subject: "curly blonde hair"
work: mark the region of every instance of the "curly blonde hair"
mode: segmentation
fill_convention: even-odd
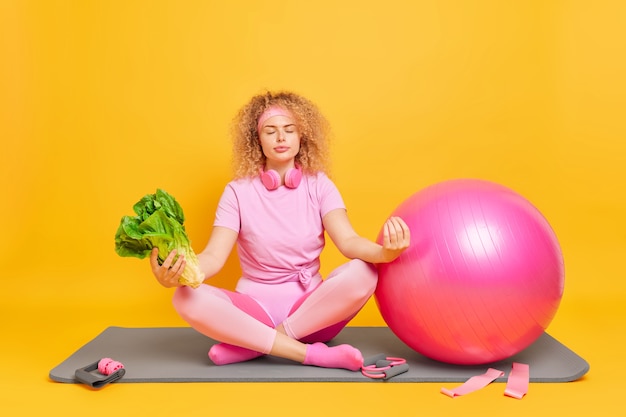
[[[271,106],[275,105],[288,110],[293,114],[301,137],[300,148],[295,160],[304,173],[311,174],[322,172],[328,173],[329,166],[329,144],[330,130],[328,122],[313,102],[295,93],[287,91],[268,92],[254,96],[246,105],[241,108],[233,120],[231,127],[231,133],[233,140],[233,170],[235,179],[257,176],[261,167],[265,166],[266,158],[262,151],[257,128],[257,122],[262,113]]]

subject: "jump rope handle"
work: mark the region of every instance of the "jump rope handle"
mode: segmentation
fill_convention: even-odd
[[[75,373],[75,377],[79,382],[97,389],[101,388],[108,384],[116,381],[122,378],[126,372],[123,364],[110,358],[103,358],[98,361],[76,370]]]

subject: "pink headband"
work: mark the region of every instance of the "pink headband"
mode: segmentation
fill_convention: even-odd
[[[284,116],[288,117],[293,118],[292,113],[287,110],[281,107],[274,105],[272,105],[264,111],[258,119],[257,130],[259,133],[262,128],[264,123],[270,118],[276,116]]]

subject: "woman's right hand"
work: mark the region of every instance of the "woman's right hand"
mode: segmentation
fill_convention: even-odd
[[[178,257],[174,263],[177,254],[175,250],[171,251],[165,259],[162,265],[159,265],[158,260],[158,248],[153,248],[151,252],[150,261],[152,272],[161,285],[167,288],[178,287],[183,286],[178,282],[186,266],[186,261],[183,255],[178,256]]]

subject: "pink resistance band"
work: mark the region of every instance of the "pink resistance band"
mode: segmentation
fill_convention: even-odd
[[[486,373],[469,378],[465,383],[460,386],[453,389],[442,388],[440,392],[452,398],[470,393],[476,391],[485,387],[498,378],[504,375],[504,372],[493,368],[489,368]],[[528,392],[529,378],[529,365],[514,362],[510,373],[508,379],[504,394],[517,399],[521,399]]]
[[[442,393],[452,398],[470,393],[476,391],[485,387],[498,378],[504,375],[504,372],[493,368],[489,368],[486,373],[469,378],[465,383],[460,386],[450,390],[445,388],[440,389]]]
[[[260,132],[265,122],[270,118],[276,116],[283,116],[293,118],[291,112],[281,107],[276,105],[272,105],[263,112],[259,117],[257,127],[257,131]]]
[[[529,383],[529,365],[520,363],[513,363],[511,372],[509,376],[506,388],[504,394],[511,397],[518,399],[522,399],[528,391]]]

